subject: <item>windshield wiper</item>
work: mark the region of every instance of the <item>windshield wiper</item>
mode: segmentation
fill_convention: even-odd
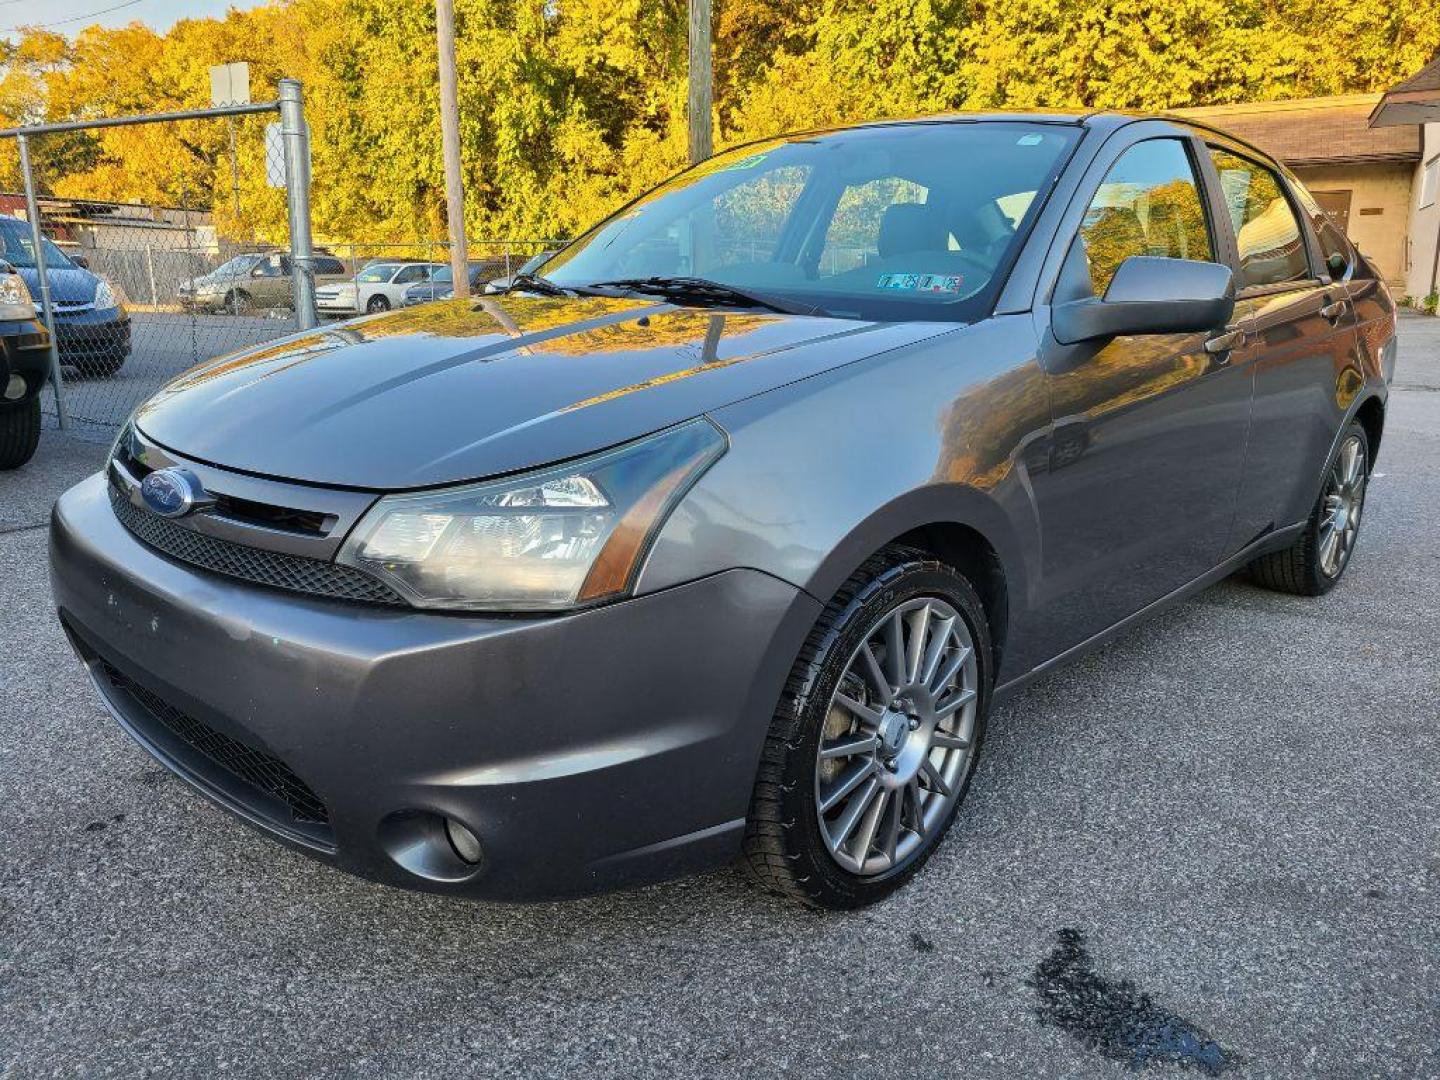
[[[507,293],[519,290],[524,290],[547,296],[572,296],[576,295],[574,291],[568,288],[557,285],[541,275],[533,273],[516,274],[503,292]]]
[[[653,276],[644,278],[619,279],[592,283],[583,287],[586,291],[617,290],[657,295],[680,303],[705,304],[723,304],[732,306],[759,307],[786,314],[809,315],[825,315],[824,310],[814,305],[792,303],[775,297],[753,292],[713,280],[690,276]]]

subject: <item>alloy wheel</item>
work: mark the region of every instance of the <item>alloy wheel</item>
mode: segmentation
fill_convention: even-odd
[[[1351,434],[1342,445],[1331,468],[1322,498],[1318,547],[1318,558],[1321,571],[1330,578],[1338,576],[1353,551],[1363,510],[1367,476],[1365,447],[1357,435]]]
[[[971,762],[979,692],[979,670],[973,640],[966,622],[946,600],[924,596],[898,605],[874,623],[853,653],[831,699],[817,752],[815,802],[822,838],[832,858],[845,870],[864,877],[888,873],[916,857],[940,833],[960,794]]]

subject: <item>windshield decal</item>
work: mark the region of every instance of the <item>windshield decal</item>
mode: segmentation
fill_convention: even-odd
[[[730,172],[752,168],[760,164],[768,157],[768,153],[758,153],[750,156],[715,170],[716,173]]]
[[[890,273],[881,275],[876,286],[881,289],[929,293],[957,294],[961,291],[964,276],[949,274]]]

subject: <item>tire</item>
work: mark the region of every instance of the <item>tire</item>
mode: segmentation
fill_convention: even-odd
[[[247,292],[241,289],[236,289],[229,292],[226,296],[223,303],[223,310],[227,313],[237,316],[246,315],[252,308],[252,298]]]
[[[1306,596],[1321,596],[1338,584],[1353,556],[1363,515],[1365,495],[1371,461],[1368,437],[1362,424],[1354,422],[1346,429],[1326,467],[1321,491],[1303,532],[1290,547],[1258,557],[1247,569],[1248,577],[1260,586],[1277,591]],[[1327,548],[1327,538],[1334,533],[1326,528],[1338,497],[1344,516],[1335,522],[1341,536],[1338,563]],[[1352,467],[1356,476],[1355,484],[1345,483],[1349,452],[1351,446],[1357,448],[1358,460]]]
[[[866,561],[829,602],[803,646],[783,690],[767,736],[748,817],[741,864],[763,888],[819,909],[854,909],[882,900],[914,876],[937,849],[963,800],[981,748],[993,677],[991,644],[984,609],[972,585],[953,568],[918,550],[891,546]],[[921,642],[941,640],[930,679],[895,679],[883,637],[894,624],[907,650],[922,625]],[[828,810],[821,805],[846,786],[848,777],[868,771],[877,791],[854,825],[848,801]],[[920,684],[943,687],[932,700],[952,703],[968,694],[968,702],[941,721],[918,719]],[[871,711],[872,726],[837,702],[839,692],[863,693],[869,703],[879,705],[878,683],[886,681],[891,701]],[[876,743],[873,753],[820,761],[823,739],[826,756],[861,742]],[[965,742],[965,750],[940,747],[941,731],[925,724],[962,724],[966,739],[945,731],[951,746]],[[930,781],[925,765],[937,755],[946,778],[940,790]],[[876,663],[867,682],[857,677],[867,644]],[[867,778],[850,798],[859,799],[873,784]],[[914,667],[928,666],[930,653],[925,650]],[[859,832],[844,833],[847,817]]]
[[[0,470],[8,470],[20,467],[32,458],[38,445],[41,428],[41,404],[37,395],[23,405],[0,409]]]
[[[367,314],[375,314],[390,311],[391,305],[387,297],[381,294],[377,294],[368,301],[366,307]]]

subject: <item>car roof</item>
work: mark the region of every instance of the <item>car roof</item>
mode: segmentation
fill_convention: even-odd
[[[931,115],[876,120],[795,134],[821,135],[852,130],[919,124],[1000,122],[1061,124],[1109,133],[1131,124],[1146,121],[1160,121],[1184,128],[1214,133],[1238,144],[1269,162],[1274,160],[1270,155],[1252,143],[1220,127],[1189,117],[1168,113],[1119,110],[1073,109],[1056,109],[1017,111],[956,111]]]

